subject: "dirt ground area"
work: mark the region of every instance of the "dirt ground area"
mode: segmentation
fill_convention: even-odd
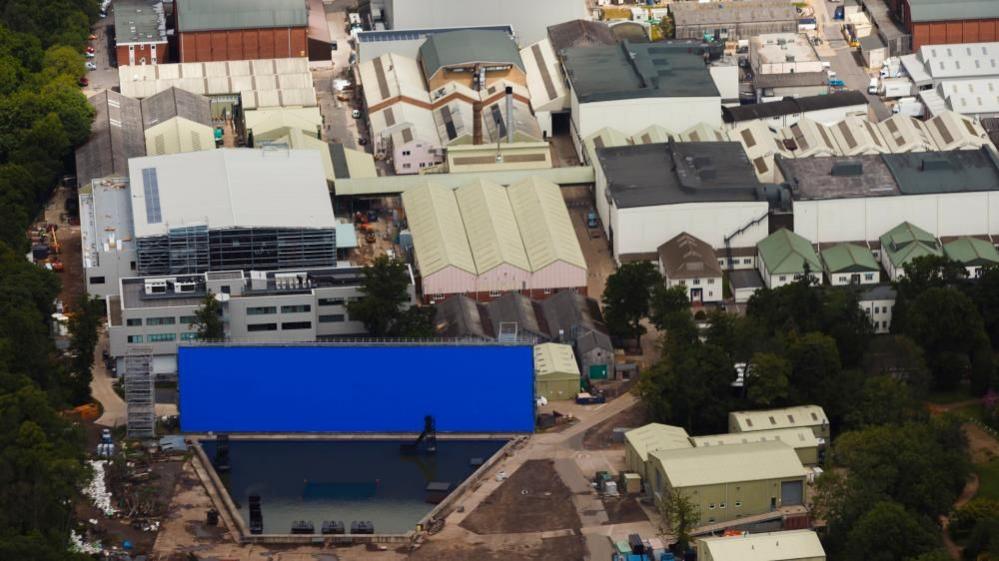
[[[979,426],[972,423],[965,423],[962,427],[968,443],[968,448],[969,454],[973,463],[978,464],[987,463],[997,456],[999,456],[999,442],[985,431]]]
[[[553,460],[531,460],[526,462],[490,496],[486,499],[461,523],[462,527],[478,534],[493,534],[523,532],[539,532],[564,529],[578,529],[581,524],[571,498],[572,494],[555,470]]]
[[[83,273],[81,251],[81,236],[79,223],[70,226],[65,209],[65,202],[67,198],[78,196],[76,190],[65,187],[57,187],[44,210],[44,222],[59,225],[56,234],[60,248],[58,259],[62,262],[64,270],[59,274],[62,282],[62,286],[59,297],[69,311],[73,309],[84,292]]]
[[[583,536],[569,535],[540,539],[537,544],[529,540],[525,540],[513,546],[491,547],[485,544],[452,541],[430,541],[409,556],[408,561],[547,561],[551,560],[566,561],[583,561],[585,553]]]
[[[644,522],[650,520],[640,505],[636,497],[621,497],[617,498],[603,497],[603,504],[608,516],[608,520],[605,524],[619,524],[637,522]]]
[[[648,416],[643,404],[637,400],[635,404],[603,422],[591,428],[585,432],[583,440],[583,447],[589,450],[612,449],[623,448],[624,444],[613,440],[613,429],[620,427],[635,428],[648,423]]]

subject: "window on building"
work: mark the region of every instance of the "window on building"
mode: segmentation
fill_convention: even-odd
[[[198,332],[184,332],[186,333],[181,333],[180,340],[183,341],[191,341],[198,340]]]
[[[547,288],[543,290],[543,294],[548,295],[549,295],[552,293],[552,289],[548,288]]]
[[[681,286],[685,286],[685,280],[679,280],[678,283]]]
[[[147,336],[147,342],[153,343],[154,342],[171,342],[176,340],[176,334],[172,333],[162,333],[158,334],[151,334]]]
[[[499,291],[490,291],[489,293],[489,297],[492,298],[496,298],[500,297],[502,293]]]
[[[714,278],[710,278],[707,280],[707,284],[711,285],[715,284],[715,280]]]
[[[127,338],[127,342],[130,343],[143,343],[143,336],[141,335],[129,335]]]
[[[307,304],[302,305],[291,305],[281,306],[281,313],[306,313],[311,311],[311,305]]]
[[[131,261],[130,264],[130,269],[134,271],[136,270],[136,263],[135,261]]]
[[[715,522],[715,518],[713,517],[709,517],[708,519],[708,523],[713,523]]]
[[[752,419],[748,418],[747,417],[746,422],[747,426],[749,427],[753,427]]]
[[[407,150],[405,150],[400,153],[404,156],[408,156],[411,155],[411,151]]]
[[[864,278],[866,279],[864,280],[870,281],[874,279],[874,274],[872,273],[865,273]]]
[[[180,316],[179,321],[181,325],[189,326],[196,323],[198,321],[196,316]]]
[[[141,326],[142,324],[142,319],[140,318],[128,318],[126,321],[126,325],[129,326]]]
[[[411,164],[409,163],[403,163],[402,167],[405,169],[409,169],[411,166]]]
[[[772,425],[776,425],[775,417],[771,416],[768,418]]]
[[[265,315],[274,314],[277,312],[277,308],[274,306],[261,306],[259,307],[248,307],[246,310],[247,315]]]
[[[336,323],[345,321],[345,314],[330,314],[328,315],[320,315],[317,320],[321,323]]]
[[[795,421],[793,415],[788,414],[787,416],[788,420],[790,423],[794,423]]]
[[[722,502],[719,504],[719,508],[722,509],[726,508],[726,503],[724,502]]]
[[[349,301],[345,298],[318,298],[318,306],[324,306],[345,305]]]
[[[277,331],[277,323],[265,323],[263,324],[247,324],[247,332]]]
[[[103,276],[92,276],[89,280],[91,285],[101,285],[105,284],[105,277]]]
[[[744,258],[743,260],[743,264],[747,265],[751,264],[751,258]]]
[[[312,323],[308,321],[303,322],[283,322],[281,325],[282,330],[292,330],[311,329]]]
[[[740,508],[742,505],[741,501],[736,501],[734,504],[736,508]]]
[[[712,510],[715,509],[715,503],[709,503],[708,508],[708,509]]]
[[[700,285],[700,280],[699,278],[695,278],[694,280],[693,278],[693,285]]]
[[[176,322],[176,318],[172,317],[152,317],[146,319],[146,325],[149,326],[170,325],[174,325]]]
[[[782,275],[780,275],[778,280],[781,282],[787,281],[786,280],[786,276]]]
[[[880,307],[876,306],[874,308],[874,313],[876,314],[880,313]]]
[[[228,285],[224,285],[220,286],[220,292],[224,294],[230,294],[231,292],[231,287]]]

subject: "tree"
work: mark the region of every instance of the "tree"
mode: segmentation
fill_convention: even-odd
[[[901,335],[875,338],[871,343],[862,360],[862,368],[866,377],[888,376],[904,383],[910,390],[914,398],[922,399],[929,390],[931,381],[929,369],[926,363],[923,350],[911,338]]]
[[[730,405],[725,398],[731,391],[731,384],[735,378],[734,366],[727,354],[720,348],[705,343],[672,347],[664,358],[642,374],[638,389],[654,421],[683,426],[690,433],[698,434],[716,432],[724,430]]]
[[[682,554],[688,550],[691,537],[690,532],[700,521],[700,511],[698,506],[678,490],[669,488],[662,496],[657,499],[657,508],[662,518],[663,524],[660,529],[661,534],[671,536],[676,540],[675,552]]]
[[[72,386],[70,390],[70,402],[75,403],[81,403],[89,401],[90,391],[90,383],[92,379],[92,367],[99,335],[98,330],[103,314],[103,301],[84,294],[80,299],[74,314],[70,318],[68,325],[70,336],[70,371],[72,375]]]
[[[820,333],[809,333],[802,336],[791,335],[787,343],[786,355],[792,366],[790,400],[799,403],[817,403],[823,405],[828,415],[838,417],[842,412],[846,397],[838,350],[834,338]]]
[[[865,381],[858,397],[851,401],[846,417],[847,425],[854,428],[862,428],[875,425],[899,424],[918,419],[923,416],[924,410],[913,396],[913,391],[903,382],[893,377],[881,375],[869,378]]]
[[[850,558],[874,561],[904,561],[940,547],[939,539],[931,524],[905,509],[901,504],[888,501],[881,501],[859,519],[855,527],[850,530],[847,541],[847,549]]]
[[[976,304],[983,321],[984,326],[993,346],[999,349],[999,266],[994,265],[982,268],[980,277],[971,290],[970,296]]]
[[[214,294],[209,292],[202,301],[202,305],[194,312],[194,322],[189,327],[195,328],[197,332],[197,338],[202,341],[224,341],[225,335],[222,304]]]
[[[650,321],[659,331],[667,331],[676,314],[683,313],[689,315],[690,303],[687,293],[687,288],[681,284],[668,288],[664,282],[657,283],[652,292],[650,304]]]
[[[364,268],[364,277],[361,287],[362,297],[348,302],[348,311],[352,319],[361,321],[370,335],[381,337],[427,337],[433,335],[433,309],[411,308],[411,296],[409,292],[410,276],[406,265],[401,261],[382,255],[375,259],[373,264]]]
[[[755,406],[768,407],[783,402],[788,398],[790,386],[789,381],[791,374],[791,364],[783,357],[770,353],[758,353],[753,355],[746,369],[745,382],[747,399]]]
[[[662,278],[652,263],[647,261],[637,261],[624,264],[608,277],[603,295],[604,319],[611,333],[618,337],[631,338],[638,342],[647,329],[640,324],[641,320],[649,315],[652,292],[657,285],[662,283]]]

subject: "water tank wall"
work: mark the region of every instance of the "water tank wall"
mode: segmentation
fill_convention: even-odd
[[[355,346],[334,346],[248,347],[242,346],[180,347],[178,361],[180,418],[183,432],[421,432],[426,414],[434,416],[438,432],[529,433],[534,427],[534,364],[532,347],[503,345]]]

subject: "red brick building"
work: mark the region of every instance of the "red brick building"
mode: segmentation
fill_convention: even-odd
[[[925,45],[984,42],[999,41],[999,0],[887,0],[892,12],[911,36],[914,51]]]
[[[161,0],[117,0],[114,5],[115,48],[118,65],[155,64],[169,62],[169,47],[166,30],[166,21]]]
[[[196,62],[301,57],[308,57],[308,12],[306,0],[175,0],[175,15],[178,57],[180,62]]]

